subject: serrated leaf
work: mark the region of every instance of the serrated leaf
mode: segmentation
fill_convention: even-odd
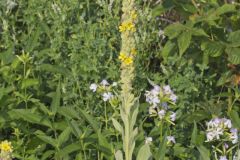
[[[69,138],[69,134],[70,136],[71,131],[70,127],[67,127],[59,136],[57,140],[58,144],[59,147],[63,145],[62,144],[68,140]]]
[[[183,54],[189,46],[191,41],[192,36],[191,32],[185,31],[187,32],[184,32],[179,36],[177,40],[178,44],[178,45],[180,56],[184,55]]]
[[[62,115],[66,117],[67,118],[73,119],[71,118],[79,119],[79,115],[77,111],[72,108],[74,107],[69,107],[71,106],[67,107],[62,107],[58,108],[57,112]]]
[[[78,151],[82,149],[81,146],[81,144],[79,143],[73,143],[69,145],[68,145],[62,149],[61,150],[59,154],[60,157],[63,157],[67,155],[72,153],[73,152]]]
[[[204,54],[206,54],[212,57],[218,57],[223,53],[224,49],[224,45],[218,42],[213,42],[207,41],[209,42],[204,42],[201,44],[201,48],[204,52]]]
[[[78,125],[78,124],[75,120],[71,120],[73,121],[69,122],[69,126],[70,126],[74,135],[78,138],[80,138],[80,137],[82,134],[82,132]]]
[[[57,111],[60,106],[60,99],[61,95],[60,88],[60,84],[58,84],[56,91],[54,95],[54,97],[52,97],[51,110],[54,115],[55,115]]]
[[[230,33],[228,39],[229,42],[235,43],[237,43],[235,42],[240,43],[240,38],[239,40],[240,34],[240,30],[236,30],[238,31],[232,32]]]
[[[52,127],[51,123],[47,117],[39,115],[38,113],[35,113],[28,109],[14,109],[8,112],[8,113],[12,119],[16,119],[21,118],[28,122],[35,124],[37,124],[49,127],[51,128]]]
[[[227,48],[226,51],[228,55],[228,60],[231,64],[235,64],[236,65],[240,64],[240,48]]]
[[[38,85],[39,83],[38,79],[25,79],[22,81],[21,88],[22,89],[24,89],[29,87],[32,86]]]
[[[169,40],[164,46],[161,53],[162,57],[166,60],[171,51],[174,49],[175,45],[175,43]]]
[[[218,8],[217,9],[215,12],[216,15],[221,15],[227,13],[236,11],[236,6],[233,4],[224,4],[224,5]]]
[[[143,145],[138,152],[137,159],[138,160],[149,160],[152,156],[152,154],[150,150],[149,143],[148,145],[147,143]]]
[[[170,38],[168,39],[172,39],[175,38],[185,29],[184,25],[183,25],[179,23],[175,23],[173,24],[172,24],[168,26],[164,29],[164,34]]]
[[[51,137],[46,135],[41,131],[36,131],[35,133],[37,137],[46,143],[51,145],[56,148],[57,146],[57,141]]]
[[[55,73],[61,74],[67,76],[69,76],[70,71],[67,69],[61,66],[48,64],[43,64],[39,66],[39,69],[45,71]]]

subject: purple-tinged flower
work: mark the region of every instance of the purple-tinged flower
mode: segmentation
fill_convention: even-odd
[[[91,91],[96,92],[98,86],[96,85],[98,84],[92,83],[90,86],[90,90],[93,90]]]
[[[231,120],[225,118],[221,119],[223,120],[224,126],[230,129],[231,127],[232,129],[232,125]]]
[[[220,155],[219,160],[228,160],[226,156],[221,156]]]
[[[170,100],[174,102],[175,104],[177,100],[177,96],[176,95],[172,93],[170,96]]]
[[[102,94],[103,98],[103,101],[107,101],[111,99],[112,97],[113,99],[113,96],[111,92],[106,92]]]
[[[226,143],[224,143],[224,148],[227,149],[229,148],[229,145]]]
[[[100,84],[103,86],[105,86],[109,85],[109,84],[107,80],[103,79]]]
[[[165,85],[167,86],[163,86],[164,95],[165,94],[171,94],[172,92],[172,91],[169,85]]]
[[[163,119],[166,113],[166,111],[164,110],[160,110],[158,113],[160,119]]]
[[[238,130],[235,128],[231,128],[233,129],[230,129],[231,134],[230,135],[230,139],[231,139],[233,144],[236,144],[238,141]]]
[[[175,138],[174,136],[167,136],[167,141],[168,145],[170,143],[176,143]]]
[[[174,112],[172,112],[171,116],[170,114],[170,119],[171,121],[175,121],[176,119],[176,113]]]
[[[161,103],[162,108],[166,110],[170,109],[169,108],[168,104],[166,102],[162,102],[164,103]]]

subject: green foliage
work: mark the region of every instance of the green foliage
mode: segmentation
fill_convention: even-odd
[[[121,0],[99,0],[95,1],[73,0],[69,1],[27,0],[1,0],[0,5],[0,134],[0,142],[6,140],[11,141],[13,146],[13,156],[20,160],[74,160],[96,159],[101,160],[124,160],[123,148],[121,135],[124,129],[118,102],[107,103],[102,101],[102,96],[91,92],[89,88],[91,83],[96,83],[104,79],[119,83],[120,75],[120,64],[117,58],[121,47],[121,40],[118,27],[121,22]],[[131,139],[136,148],[133,152],[133,159],[179,159],[206,160],[219,158],[220,152],[213,149],[212,145],[218,146],[217,142],[206,142],[206,122],[215,117],[225,117],[231,119],[234,128],[240,129],[239,119],[240,93],[239,89],[240,61],[240,1],[236,0],[234,4],[229,1],[213,0],[156,0],[146,1],[136,0],[136,9],[138,14],[135,37],[137,54],[135,62],[136,71],[133,86],[133,94],[139,98],[139,105],[134,106],[131,115],[127,118],[130,122],[129,127],[139,129]],[[151,117],[149,113],[149,104],[146,103],[144,93],[152,87],[149,83],[165,85],[169,84],[178,97],[176,105],[171,106],[176,114],[175,125],[169,125]],[[235,153],[240,156],[237,143],[226,151],[231,159]],[[170,144],[166,138],[172,134],[176,140],[175,144]],[[153,141],[149,143],[144,142],[146,137],[152,137]],[[119,86],[114,92],[119,97]],[[223,140],[218,147],[222,149]]]

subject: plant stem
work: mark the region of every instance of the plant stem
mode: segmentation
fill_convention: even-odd
[[[107,130],[108,128],[108,123],[107,110],[106,102],[104,103],[105,117],[105,126]]]

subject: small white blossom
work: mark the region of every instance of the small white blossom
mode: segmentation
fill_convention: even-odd
[[[172,100],[175,104],[177,100],[177,96],[176,95],[172,93],[170,96],[171,102]]]
[[[117,86],[117,82],[113,82],[112,86]]]
[[[172,92],[172,91],[169,85],[165,85],[167,86],[163,86],[164,95],[165,94],[171,94]]]
[[[109,84],[107,80],[103,79],[100,84],[103,86],[105,86],[109,85]]]
[[[98,86],[96,85],[98,84],[92,83],[90,86],[90,90],[93,90],[91,91],[96,92]]]
[[[111,99],[113,96],[111,92],[106,92],[102,94],[103,98],[103,101],[107,101]]]
[[[145,144],[148,144],[152,142],[152,137],[146,137],[145,140]]]
[[[238,141],[238,130],[235,128],[233,128],[229,131],[231,132],[230,137],[231,140],[233,144],[236,144]]]
[[[166,111],[164,110],[160,110],[158,113],[160,119],[163,119],[166,113]]]
[[[170,109],[169,108],[168,104],[166,102],[162,102],[164,103],[161,103],[162,108],[166,110]]]
[[[220,155],[219,160],[228,160],[226,156],[221,156]]]
[[[149,107],[149,114],[151,115],[155,113],[156,113],[156,111],[154,107]]]
[[[231,120],[224,118],[223,117],[223,122],[225,127],[230,128],[228,129],[232,128],[232,125]]]
[[[175,121],[176,119],[176,113],[174,112],[172,112],[171,116],[170,114],[170,119],[171,121]]]
[[[167,136],[167,143],[176,143],[175,138],[174,136]]]

